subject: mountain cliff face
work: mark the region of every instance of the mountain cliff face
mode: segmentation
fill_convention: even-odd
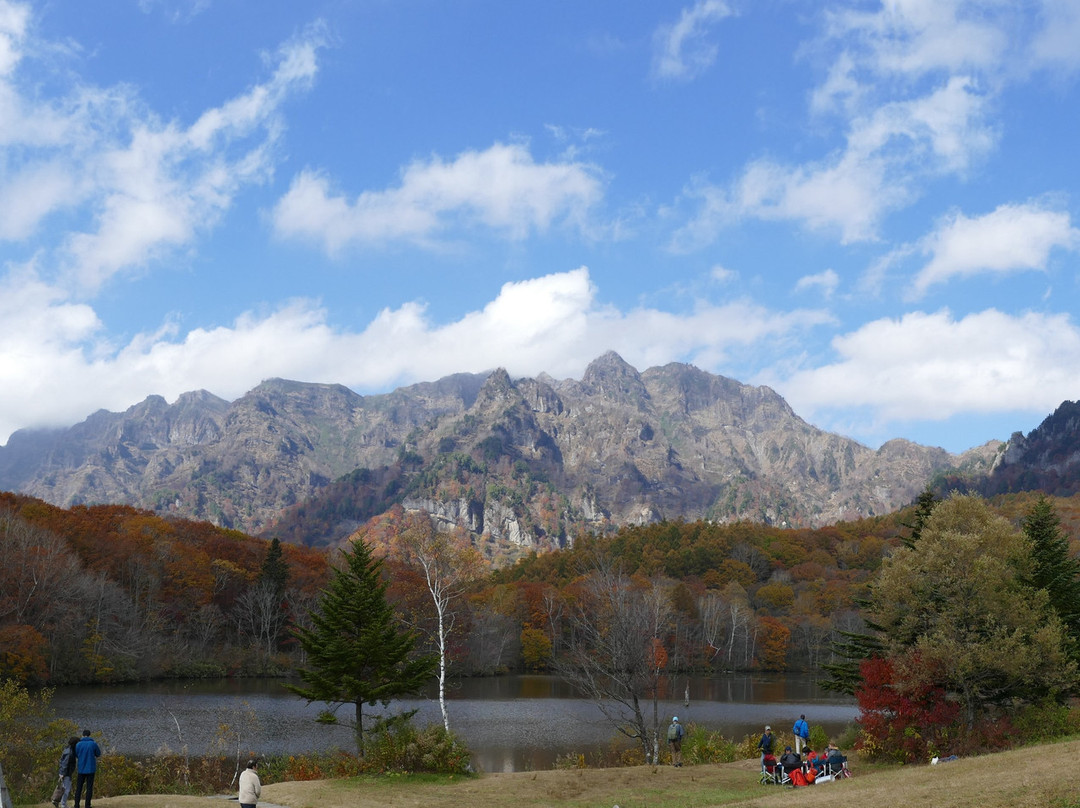
[[[202,391],[183,395],[174,405],[154,396],[122,413],[99,412],[69,430],[17,432],[0,452],[0,488],[26,493],[63,506],[94,502],[120,502],[309,543],[334,543],[363,521],[397,504],[427,511],[443,526],[462,526],[500,546],[518,549],[560,546],[581,530],[674,519],[752,520],[781,525],[812,526],[892,511],[910,502],[935,474],[966,464],[969,470],[988,469],[997,447],[990,444],[960,457],[898,439],[875,450],[807,425],[771,388],[750,386],[679,363],[638,371],[610,352],[590,364],[581,380],[512,379],[501,369],[486,375],[461,374],[375,396],[360,396],[341,386],[268,380],[231,404]]]
[[[1065,401],[1026,437],[1020,431],[1013,434],[996,458],[989,476],[981,487],[982,492],[988,495],[1023,490],[1040,490],[1050,495],[1068,497],[1080,491],[1080,402]]]

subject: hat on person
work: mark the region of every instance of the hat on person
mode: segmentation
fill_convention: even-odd
[[[674,724],[675,723],[678,723],[679,720],[677,716],[674,716],[672,720]]]
[[[789,752],[793,750],[792,749],[791,746],[786,746],[785,748],[785,752]]]
[[[765,727],[765,731],[771,731],[771,726],[767,725]]]

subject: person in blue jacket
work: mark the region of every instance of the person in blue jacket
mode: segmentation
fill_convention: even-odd
[[[805,715],[800,715],[799,719],[793,724],[793,733],[795,737],[795,754],[801,754],[804,746],[808,744],[810,733],[809,727],[805,719]]]
[[[86,791],[85,808],[92,808],[93,785],[97,767],[97,760],[102,754],[101,748],[92,737],[90,729],[83,729],[82,738],[76,745],[75,751],[76,755],[77,780],[74,804],[76,808],[80,808],[81,797],[85,785]]]

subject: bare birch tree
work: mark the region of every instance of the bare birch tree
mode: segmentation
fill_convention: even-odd
[[[435,615],[435,628],[432,634],[438,650],[438,676],[439,702],[444,728],[449,733],[450,727],[446,701],[446,684],[448,668],[448,640],[456,621],[455,603],[477,577],[482,565],[481,557],[465,536],[458,532],[449,533],[437,531],[427,514],[410,514],[406,529],[393,540],[392,549],[402,561],[420,571],[430,595]]]

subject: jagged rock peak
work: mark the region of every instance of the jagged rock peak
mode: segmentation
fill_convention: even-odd
[[[197,390],[185,392],[180,394],[173,406],[179,408],[194,405],[216,407],[228,406],[228,402],[204,389]]]
[[[163,396],[155,394],[151,394],[142,401],[128,408],[124,413],[128,415],[140,415],[149,412],[158,412],[163,411],[168,408],[168,404],[166,400]]]
[[[497,368],[488,375],[481,387],[477,396],[477,404],[481,406],[486,403],[504,401],[512,398],[516,399],[521,397],[507,371],[503,368]]]
[[[582,386],[590,392],[616,399],[647,399],[649,395],[638,371],[624,360],[615,351],[609,351],[588,364],[582,379]]]
[[[1080,402],[1066,400],[1038,426],[1025,437],[1022,432],[1014,432],[1001,452],[998,465],[1014,465],[1024,462],[1047,468],[1065,469],[1080,462]]]

